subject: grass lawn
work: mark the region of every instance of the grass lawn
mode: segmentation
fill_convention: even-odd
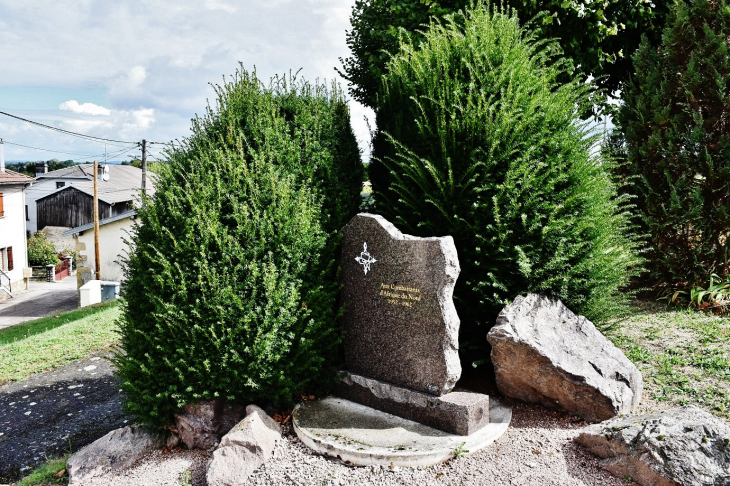
[[[635,315],[626,321],[618,323],[607,335],[636,365],[644,376],[644,394],[641,405],[641,410],[659,410],[692,403],[720,417],[730,418],[730,317],[716,316],[689,309],[669,308],[664,304],[641,302]]]
[[[62,457],[49,460],[41,466],[32,471],[30,475],[27,476],[15,484],[15,486],[46,486],[58,484],[68,484],[68,477],[65,473],[62,478],[56,478],[55,475],[65,469],[66,462],[70,455],[67,455]]]
[[[13,381],[20,381],[35,373],[55,368],[77,359],[82,358],[96,351],[113,346],[118,340],[116,321],[121,313],[116,301],[107,304],[81,309],[20,324],[0,331],[0,385]]]

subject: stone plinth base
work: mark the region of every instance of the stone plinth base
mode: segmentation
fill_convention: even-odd
[[[294,410],[292,423],[296,434],[303,443],[317,452],[356,466],[378,465],[389,466],[427,466],[440,463],[453,458],[458,450],[471,454],[490,445],[505,433],[511,420],[511,410],[494,399],[490,401],[489,424],[469,436],[449,434],[431,427],[340,398],[331,397],[298,405]]]
[[[336,395],[360,404],[454,434],[468,436],[489,424],[489,396],[465,391],[454,391],[442,396],[435,396],[346,372],[334,391]]]

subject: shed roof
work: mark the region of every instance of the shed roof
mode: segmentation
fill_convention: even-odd
[[[108,204],[113,204],[130,201],[135,201],[139,196],[141,189],[130,189],[106,186],[99,184],[98,191],[98,199]],[[64,191],[75,189],[93,198],[93,181],[80,181],[60,188],[36,200],[38,202]]]
[[[137,210],[131,210],[109,218],[107,218],[99,221],[99,225],[101,226],[118,221],[123,219],[130,218],[134,219],[137,214]],[[65,236],[71,236],[94,228],[94,222],[79,226],[63,232],[62,235]]]

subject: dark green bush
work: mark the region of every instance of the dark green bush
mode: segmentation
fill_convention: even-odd
[[[336,358],[340,338],[335,325],[337,310],[336,254],[339,241],[335,230],[354,214],[359,203],[361,171],[358,148],[349,125],[349,113],[340,89],[278,79],[265,89],[253,74],[241,71],[229,82],[217,87],[217,103],[204,117],[193,120],[193,135],[168,152],[167,163],[160,172],[154,197],[138,210],[139,222],[131,237],[132,248],[127,263],[121,331],[123,352],[116,357],[127,409],[142,421],[155,426],[165,425],[184,404],[218,397],[239,403],[266,402],[290,404],[295,394],[326,387],[329,374],[322,370]]]
[[[703,284],[712,274],[727,275],[730,271],[730,174],[730,40],[730,7],[725,0],[693,0],[688,2],[679,2],[665,29],[661,46],[653,47],[645,39],[634,57],[636,74],[624,93],[625,103],[619,115],[619,124],[625,134],[628,150],[627,175],[635,180],[633,188],[641,217],[641,228],[648,236],[648,260],[652,283],[674,283]]]
[[[43,266],[51,264],[56,265],[59,261],[58,254],[53,243],[48,240],[45,234],[39,231],[30,236],[27,241],[28,253],[28,261],[31,266]]]
[[[586,102],[589,87],[576,82],[559,86],[560,63],[548,58],[548,44],[536,42],[512,14],[480,7],[457,19],[448,16],[444,24],[431,26],[418,47],[403,37],[400,52],[390,60],[376,113],[379,132],[375,139],[371,177],[377,209],[407,233],[422,235],[453,235],[462,269],[455,291],[455,299],[462,324],[462,342],[476,333],[480,344],[504,303],[525,292],[543,292],[559,296],[573,309],[599,322],[616,313],[625,297],[619,289],[628,282],[640,260],[635,253],[637,243],[628,233],[629,220],[610,174],[612,162],[595,153],[596,138],[578,118],[579,105]]]

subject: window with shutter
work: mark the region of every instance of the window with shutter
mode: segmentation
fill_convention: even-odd
[[[13,260],[13,256],[12,247],[8,247],[7,250],[8,270],[8,271],[12,271],[14,269]]]
[[[3,199],[3,195],[4,194],[0,193],[0,217],[2,217],[4,216]]]

